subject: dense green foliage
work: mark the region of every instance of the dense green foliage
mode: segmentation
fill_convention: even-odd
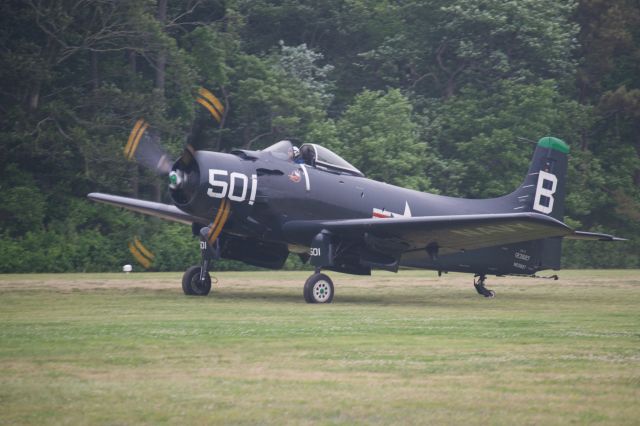
[[[180,270],[197,258],[197,246],[187,229],[87,202],[86,193],[100,191],[159,200],[167,198],[163,181],[123,158],[122,151],[134,121],[143,115],[163,136],[163,145],[175,155],[189,136],[198,147],[225,151],[235,147],[260,149],[286,136],[323,144],[341,154],[372,178],[418,189],[465,197],[495,196],[512,190],[522,178],[533,150],[528,141],[547,135],[559,136],[571,145],[567,222],[582,229],[610,232],[633,239],[621,244],[567,243],[565,266],[640,267],[640,9],[634,0],[525,1],[473,0],[441,1],[330,0],[322,3],[303,0],[208,0],[194,1],[10,0],[0,4],[0,272],[113,270],[132,260],[126,245],[137,235],[156,255],[155,270]],[[193,92],[199,85],[211,89],[227,107],[218,127],[194,101]]]

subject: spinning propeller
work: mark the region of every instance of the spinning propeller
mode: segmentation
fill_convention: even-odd
[[[143,118],[139,118],[135,123],[123,151],[124,156],[128,160],[137,162],[160,176],[169,176],[169,185],[173,192],[174,199],[189,198],[191,194],[196,188],[190,188],[188,184],[188,169],[194,159],[196,150],[190,142],[186,142],[180,157],[173,163],[169,155],[162,145],[159,132],[153,129],[150,124]],[[195,96],[196,102],[205,108],[218,124],[223,124],[225,108],[218,98],[207,89],[200,87]],[[227,198],[223,199],[210,228],[206,236],[206,241],[212,245],[217,239],[229,216],[231,204]],[[147,270],[151,267],[154,257],[152,253],[144,247],[137,236],[129,244],[129,249],[136,260]]]
[[[132,160],[135,158],[138,162],[147,168],[161,175],[167,175],[171,170],[171,164],[167,153],[160,145],[159,135],[147,131],[150,124],[143,119],[139,119],[135,124],[133,129],[129,136],[127,144],[124,149],[125,158]]]
[[[128,243],[129,250],[134,257],[138,262],[141,265],[146,269],[150,268],[155,256],[153,253],[144,246],[137,236],[133,240],[133,241]]]

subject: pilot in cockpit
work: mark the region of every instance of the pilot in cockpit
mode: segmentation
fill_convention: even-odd
[[[305,162],[300,153],[300,149],[296,146],[294,145],[290,148],[289,153],[289,160],[290,160],[298,164],[301,164]]]

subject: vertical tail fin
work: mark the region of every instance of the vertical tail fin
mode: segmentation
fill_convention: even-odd
[[[515,191],[507,196],[513,209],[523,212],[534,212],[548,215],[562,221],[564,216],[565,191],[569,146],[562,140],[552,137],[543,137],[538,142],[529,169],[522,185]],[[540,269],[560,269],[562,238],[549,238],[540,241],[537,246],[539,251]]]
[[[548,215],[559,220],[563,220],[564,212],[565,188],[567,169],[567,159],[570,147],[562,140],[552,137],[543,137],[538,142],[529,169],[522,185],[515,191],[507,196],[518,209],[523,212],[530,211]]]

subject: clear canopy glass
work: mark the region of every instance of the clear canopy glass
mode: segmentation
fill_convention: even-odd
[[[320,169],[359,176],[364,176],[363,173],[341,157],[329,149],[317,144],[303,144],[300,148],[302,158],[306,164]],[[264,149],[263,152],[269,152],[274,156],[281,159],[293,159],[293,145],[291,141],[287,140],[282,140]]]
[[[289,159],[291,154],[293,151],[293,144],[288,140],[282,140],[264,149],[263,152],[269,152],[276,157],[282,159]]]
[[[313,149],[314,165],[319,168],[327,169],[333,171],[343,172],[359,176],[364,176],[363,173],[341,157],[327,148],[316,144],[306,144],[301,147],[304,159],[306,153],[310,151],[309,148]]]

